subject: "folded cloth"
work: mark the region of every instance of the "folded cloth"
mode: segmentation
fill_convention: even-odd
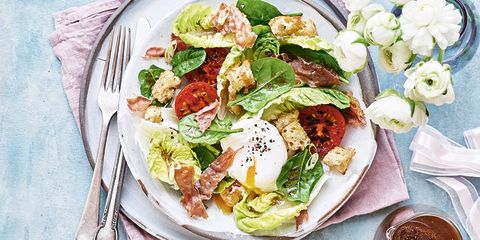
[[[115,9],[122,2],[118,0],[100,0],[86,6],[73,8],[54,14],[55,25],[56,31],[49,37],[55,54],[62,63],[62,79],[67,98],[77,123],[79,122],[79,97],[81,81],[85,63],[97,35],[105,22]],[[407,199],[408,193],[400,164],[400,161],[391,132],[380,129],[377,134],[378,149],[372,165],[365,178],[356,191],[343,208],[321,227],[337,223],[354,216],[369,213]],[[154,238],[143,231],[125,217],[121,217],[129,239],[137,240]]]

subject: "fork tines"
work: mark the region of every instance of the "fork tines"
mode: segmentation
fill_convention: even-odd
[[[110,38],[107,50],[105,63],[102,76],[102,87],[107,90],[110,89],[116,91],[120,88],[120,84],[122,77],[123,69],[128,62],[130,58],[131,42],[131,31],[129,27],[127,30],[125,26],[120,26],[120,27],[112,29]],[[112,51],[113,47],[113,60],[111,63]]]

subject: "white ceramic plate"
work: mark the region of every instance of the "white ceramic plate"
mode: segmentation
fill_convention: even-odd
[[[158,22],[144,41],[138,45],[137,51],[133,53],[129,66],[126,71],[121,93],[120,108],[118,113],[119,125],[119,131],[126,159],[133,176],[142,186],[144,192],[156,207],[179,225],[205,237],[224,238],[256,238],[240,231],[236,226],[232,216],[225,216],[212,204],[208,210],[209,220],[197,220],[189,218],[179,201],[179,192],[171,190],[168,186],[164,186],[161,182],[151,177],[145,160],[145,156],[136,144],[135,135],[136,129],[142,118],[130,113],[126,103],[126,98],[139,95],[139,87],[137,79],[138,71],[153,64],[167,69],[170,67],[160,60],[147,60],[142,57],[143,53],[151,46],[166,46],[170,39],[172,21],[185,6],[186,1],[177,1],[176,10],[168,12],[163,19]],[[320,191],[318,195],[309,207],[309,220],[303,224],[301,231],[296,231],[292,224],[280,227],[269,235],[295,238],[304,236],[314,230],[343,205],[358,185],[368,168],[374,156],[376,144],[370,123],[365,128],[348,128],[342,145],[356,148],[357,153],[345,175],[333,174]],[[337,32],[331,23],[324,18],[315,10],[303,2],[291,0],[287,1],[268,0],[285,12],[302,12],[305,17],[314,19],[320,36],[332,41]],[[362,93],[358,79],[355,75],[350,79],[351,83],[348,88],[353,91],[357,98],[362,99]],[[203,1],[215,8],[221,1],[215,0]]]

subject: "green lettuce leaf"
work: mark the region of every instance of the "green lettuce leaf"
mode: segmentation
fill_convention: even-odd
[[[197,146],[192,149],[195,153],[200,163],[202,171],[206,169],[209,165],[211,163],[216,160],[220,153],[220,151],[209,145],[205,144],[200,144],[202,145]]]
[[[275,6],[262,0],[238,0],[236,6],[240,11],[246,15],[248,20],[250,21],[251,25],[257,25],[261,24],[266,25],[272,18],[283,15]],[[287,14],[293,16],[301,16],[301,13]]]
[[[294,204],[290,202],[283,202],[280,206],[276,206],[276,201],[280,195],[276,192],[263,194],[250,201],[246,197],[239,203],[234,206],[233,211],[237,227],[242,231],[249,233],[259,230],[272,230],[293,219],[300,214],[301,211],[308,207],[304,204]]]
[[[201,173],[200,165],[195,156],[195,154],[189,146],[187,142],[175,131],[167,128],[160,128],[152,133],[151,136],[148,154],[146,158],[151,173],[153,177],[171,185],[175,189],[179,189],[174,178],[174,172],[175,168],[183,166],[190,166],[194,167],[195,173],[195,179],[198,179]]]
[[[290,201],[306,203],[310,200],[310,195],[319,179],[321,178],[324,173],[322,164],[317,153],[311,155],[309,147],[301,152],[298,153],[288,160],[283,167],[277,180],[276,184],[279,190],[285,194],[287,199]]]
[[[203,133],[198,126],[198,122],[194,118],[194,113],[184,117],[180,120],[178,128],[180,133],[184,139],[191,143],[216,144],[222,139],[233,133],[237,133],[243,131],[243,129],[231,129],[232,124],[230,120],[228,119],[221,120],[217,118],[213,121],[209,128]]]
[[[181,77],[187,73],[192,71],[202,65],[206,58],[206,52],[204,49],[194,48],[189,48],[179,52],[175,54],[172,61],[172,65],[173,69],[172,70],[176,76]]]
[[[332,104],[340,109],[344,109],[350,107],[350,98],[339,90],[328,88],[320,88],[298,87],[293,89],[270,102],[257,113],[256,116],[268,121],[275,120],[283,113],[287,113],[298,109],[302,109],[307,106],[314,106],[322,104]]]
[[[294,44],[302,47],[303,48],[309,49],[317,51],[323,50],[327,52],[329,52],[333,50],[333,44],[322,38],[318,36],[313,37],[303,36],[287,36],[289,37],[284,37],[280,39],[279,40],[281,45],[285,45]]]
[[[246,95],[240,97],[233,101],[228,103],[229,106],[240,105],[247,111],[252,113],[256,113],[271,101],[281,95],[291,90],[295,84],[295,74],[292,67],[288,63],[276,58],[269,57],[265,58],[262,58],[252,63],[251,67],[253,75],[257,83],[257,88]]]
[[[145,97],[150,98],[152,97],[152,88],[156,81],[158,80],[161,73],[165,71],[165,70],[155,65],[151,65],[148,69],[143,69],[140,71],[138,75],[138,79],[140,84],[140,89],[141,95]]]
[[[223,48],[232,47],[236,45],[235,40],[235,36],[232,34],[222,35],[221,33],[209,32],[188,32],[179,34],[179,37],[187,44],[192,46],[196,48]]]
[[[265,25],[258,25],[253,27],[253,31],[257,34],[257,38],[253,48],[253,59],[256,60],[260,58],[268,57],[278,55],[280,51],[280,43],[276,37],[271,31],[270,27]]]
[[[228,176],[226,176],[218,185],[216,189],[214,191],[215,194],[219,194],[221,193],[226,189],[232,185],[236,180]]]
[[[182,33],[198,31],[202,31],[210,29],[214,27],[210,17],[209,17],[213,10],[210,6],[200,3],[195,3],[187,6],[176,18],[173,24],[173,28],[172,33],[178,36]]]

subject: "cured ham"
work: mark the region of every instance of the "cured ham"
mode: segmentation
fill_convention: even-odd
[[[150,47],[146,52],[144,57],[147,58],[158,58],[163,57],[165,53],[165,49],[160,47]]]
[[[230,6],[224,3],[221,3],[217,11],[213,15],[212,20],[215,27],[219,31],[224,35],[231,33],[235,33],[235,40],[237,45],[242,49],[247,48],[251,48],[254,46],[257,36],[252,30],[252,27],[246,16],[238,9],[235,7]]]
[[[204,205],[198,191],[195,187],[193,181],[195,173],[193,167],[183,167],[179,169],[175,169],[175,175],[174,173],[175,180],[179,188],[183,195],[182,194],[181,202],[191,217],[195,217],[208,218],[208,214],[207,213]]]
[[[205,107],[198,112],[194,114],[194,119],[198,122],[198,126],[202,133],[206,131],[210,126],[213,120],[214,120],[219,108],[219,103],[220,102],[216,101]]]
[[[207,169],[201,174],[200,179],[196,182],[195,186],[198,190],[203,199],[206,200],[210,199],[213,192],[216,188],[219,182],[226,176],[228,168],[232,165],[234,157],[236,153],[232,148],[228,148],[225,152],[220,155],[215,161],[211,163]]]
[[[152,100],[142,96],[137,96],[139,97],[132,98],[128,98],[127,101],[129,109],[133,112],[144,111],[152,104]]]
[[[298,231],[300,227],[304,222],[308,220],[308,210],[306,209],[304,210],[302,210],[298,216],[297,216],[295,220],[296,220],[296,230]]]
[[[353,95],[351,91],[344,91],[344,92],[350,99],[350,107],[343,112],[343,114],[346,120],[347,124],[349,124],[353,126],[365,126],[367,123],[365,119],[365,115],[362,109],[361,108],[359,101]]]
[[[319,64],[307,62],[300,58],[292,61],[290,64],[294,70],[297,80],[305,83],[311,87],[317,87],[330,86],[334,85],[337,86],[341,84],[339,76],[333,71]]]

